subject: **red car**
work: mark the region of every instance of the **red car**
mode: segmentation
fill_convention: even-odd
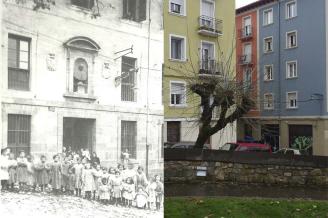
[[[220,149],[220,150],[231,151],[237,151],[254,152],[267,152],[272,153],[272,150],[270,145],[258,143],[250,142],[239,142],[235,143],[227,143],[223,145]]]

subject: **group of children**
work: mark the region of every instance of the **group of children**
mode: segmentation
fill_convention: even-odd
[[[63,153],[54,155],[53,161],[48,162],[46,156],[42,155],[39,160],[35,160],[30,156],[25,156],[25,152],[22,150],[17,158],[7,149],[1,150],[0,168],[1,166],[0,175],[2,189],[7,189],[11,191],[25,192],[30,191],[54,193],[55,195],[62,194],[74,195],[78,197],[83,197],[90,200],[96,200],[106,204],[122,205],[121,206],[153,209],[160,210],[163,201],[164,187],[159,175],[156,175],[149,181],[140,165],[136,170],[133,164],[125,158],[122,158],[122,164],[118,164],[116,168],[112,167],[108,168],[100,166],[100,160],[94,152],[91,157],[86,150],[79,153],[63,150]]]

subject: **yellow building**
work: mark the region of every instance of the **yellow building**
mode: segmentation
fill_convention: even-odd
[[[235,1],[231,0],[164,0],[164,63],[163,98],[165,109],[164,142],[167,142],[196,141],[199,129],[197,119],[200,112],[199,99],[196,95],[188,91],[188,83],[194,78],[200,76],[218,76],[219,72],[218,67],[219,60],[223,61],[231,56],[233,60],[230,64],[234,69],[235,63],[234,40],[235,32]],[[229,125],[225,129],[213,136],[210,141],[211,147],[216,149],[227,141],[236,141],[236,132],[235,125]]]

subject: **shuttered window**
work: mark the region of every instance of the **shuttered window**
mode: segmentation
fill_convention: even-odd
[[[30,60],[30,39],[10,34],[9,33],[8,40],[8,89],[27,91],[30,89]]]
[[[8,117],[8,146],[13,153],[17,155],[18,154],[20,150],[24,150],[27,154],[30,152],[30,145],[31,123],[31,116],[27,115],[9,114]]]
[[[135,79],[136,71],[136,59],[134,58],[123,56],[122,59],[122,63],[121,70],[122,68],[121,81],[121,100],[124,101],[136,102],[135,93],[135,87],[136,83]]]
[[[122,152],[126,152],[126,151],[130,154],[130,158],[136,159],[137,141],[136,143],[137,135],[137,122],[133,121],[121,121],[121,150]]]
[[[125,19],[132,20],[137,22],[141,22],[146,20],[147,16],[147,0],[123,0],[123,18]]]
[[[185,83],[177,82],[171,82],[170,89],[170,105],[173,106],[182,106],[186,105],[186,87]]]

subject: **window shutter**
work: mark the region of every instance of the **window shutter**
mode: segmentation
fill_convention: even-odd
[[[137,9],[138,13],[138,16],[137,21],[140,22],[145,21],[147,18],[147,0],[138,0],[138,6],[137,4],[138,10]]]

